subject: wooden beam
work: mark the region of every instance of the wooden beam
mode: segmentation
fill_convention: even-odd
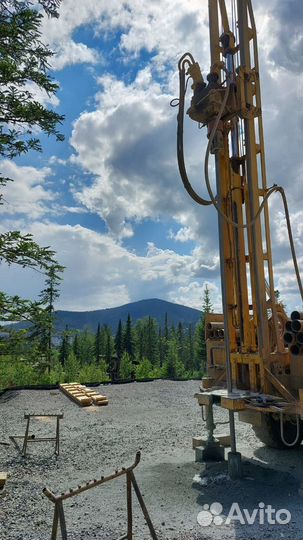
[[[288,402],[292,402],[296,401],[296,399],[287,389],[270,371],[267,367],[264,366],[265,375],[266,377],[269,381],[276,389]]]

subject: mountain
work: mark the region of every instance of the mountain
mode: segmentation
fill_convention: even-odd
[[[119,307],[89,311],[78,312],[74,311],[56,311],[56,327],[57,331],[62,331],[66,325],[71,329],[82,329],[86,326],[95,332],[99,323],[108,325],[115,332],[120,319],[125,323],[126,320],[129,313],[133,323],[140,319],[149,316],[154,317],[163,328],[166,313],[167,313],[169,325],[174,324],[176,327],[180,321],[184,326],[195,325],[201,316],[201,311],[192,308],[158,299],[148,299],[126,304]]]

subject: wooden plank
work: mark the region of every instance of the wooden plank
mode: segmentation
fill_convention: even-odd
[[[213,399],[211,394],[200,392],[202,393],[196,393],[194,397],[197,398],[199,406],[200,405],[205,405],[207,406],[211,404]]]
[[[107,397],[97,393],[97,392],[88,388],[84,385],[81,385],[77,383],[67,384],[69,383],[64,383],[59,385],[60,390],[61,390],[69,397],[76,402],[79,406],[89,406],[93,404],[99,406],[104,406],[108,405],[108,399]]]
[[[61,412],[59,413],[53,413],[49,414],[39,413],[25,413],[24,415],[24,419],[28,419],[30,417],[42,418],[49,417],[58,417],[62,419],[64,416],[65,415]]]
[[[234,411],[240,411],[245,409],[246,405],[244,400],[240,398],[221,397],[221,407]]]
[[[270,371],[266,366],[264,369],[266,377],[269,381],[276,389],[286,400],[292,402],[297,400],[295,398],[287,389]]]
[[[8,475],[7,472],[0,472],[0,488],[3,488],[7,480]]]

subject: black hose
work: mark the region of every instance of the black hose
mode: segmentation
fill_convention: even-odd
[[[185,69],[179,64],[179,80],[180,84],[179,86],[180,90],[179,101],[179,110],[177,120],[178,124],[177,135],[177,151],[178,165],[181,178],[184,186],[186,190],[192,199],[199,204],[204,206],[213,204],[211,200],[206,200],[199,196],[193,188],[188,178],[187,172],[186,170],[184,156],[183,137],[184,115],[185,93]]]

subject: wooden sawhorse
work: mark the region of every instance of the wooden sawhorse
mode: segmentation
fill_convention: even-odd
[[[16,445],[15,439],[23,439],[23,444],[21,452],[23,457],[26,457],[27,446],[28,442],[55,441],[55,450],[54,452],[57,458],[59,454],[59,434],[60,420],[64,417],[63,413],[51,414],[38,414],[40,413],[31,414],[25,413],[23,418],[27,420],[26,430],[24,436],[11,436],[10,438]],[[29,431],[30,423],[31,418],[56,418],[56,432],[55,437],[36,437],[33,435],[29,435]]]

